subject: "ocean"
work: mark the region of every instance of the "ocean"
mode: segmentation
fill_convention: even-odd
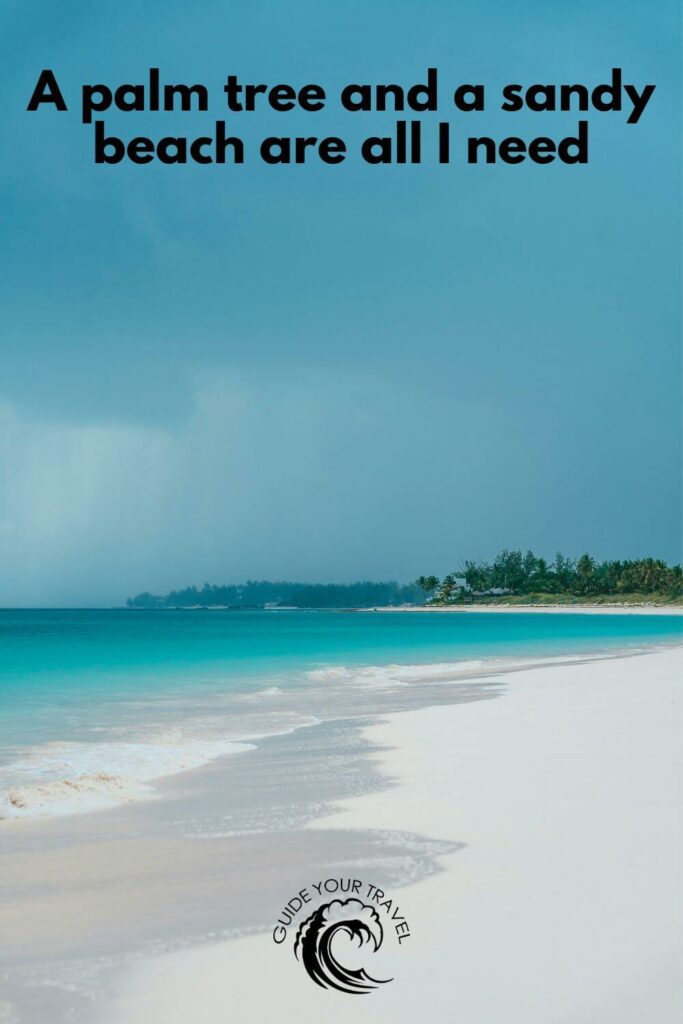
[[[287,732],[325,719],[372,714],[442,699],[445,687],[538,660],[566,660],[673,644],[683,639],[683,620],[670,615],[491,613],[448,614],[308,611],[260,611],[0,610],[0,818],[75,812],[117,805],[125,800],[153,797],[153,780],[201,765],[219,756],[242,754],[265,736]]]

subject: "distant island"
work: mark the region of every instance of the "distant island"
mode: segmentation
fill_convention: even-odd
[[[244,609],[285,608],[311,609],[397,607],[408,605],[509,604],[667,604],[683,602],[683,571],[681,565],[670,566],[661,560],[652,558],[598,562],[587,553],[574,560],[559,554],[551,561],[527,552],[505,550],[490,563],[470,561],[443,577],[421,575],[412,583],[360,581],[346,584],[319,584],[282,581],[248,581],[242,584],[190,586],[161,596],[145,592],[127,600],[127,607],[134,609],[219,608]]]

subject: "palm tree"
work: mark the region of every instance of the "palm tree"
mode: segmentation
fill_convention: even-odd
[[[458,589],[458,585],[455,573],[450,573],[446,575],[441,583],[438,594],[438,600],[445,603],[449,603]]]
[[[434,591],[439,584],[439,578],[433,575],[426,576],[422,575],[415,580],[416,584],[423,592],[425,596],[425,602],[427,602],[430,594]]]

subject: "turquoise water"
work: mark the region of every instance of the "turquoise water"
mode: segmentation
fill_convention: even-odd
[[[289,728],[334,712],[335,704],[363,706],[363,692],[417,685],[418,674],[382,668],[391,665],[432,665],[495,659],[571,656],[681,642],[683,622],[676,616],[497,613],[439,614],[401,613],[170,611],[0,611],[0,782],[33,781],[90,770],[101,761],[103,770],[138,769],[137,754],[156,752],[159,768],[185,743],[194,743],[195,761],[203,758],[196,743],[228,742]],[[155,777],[147,761],[139,777]]]

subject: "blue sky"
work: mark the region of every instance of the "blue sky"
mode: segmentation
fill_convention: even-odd
[[[680,559],[679,35],[676,3],[592,2],[344,2],[64,3],[8,1],[3,5],[0,192],[2,323],[0,391],[0,604],[112,604],[139,590],[254,577],[344,580],[447,572],[468,556],[488,557],[504,546],[618,557],[645,554]],[[568,135],[576,128],[577,114],[503,115],[495,107],[504,82],[604,82],[618,65],[628,81],[658,88],[639,124],[627,127],[625,113],[590,114],[591,160],[588,166],[368,167],[351,158],[342,166],[267,167],[252,160],[242,167],[94,166],[91,135],[77,114],[80,83],[142,81],[153,64],[167,81],[204,82],[214,99],[208,115],[106,115],[107,126],[123,135],[204,134],[223,115],[220,87],[228,72],[250,81],[324,84],[331,100],[320,114],[232,115],[228,127],[250,142],[270,133],[341,134],[352,142],[392,124],[394,116],[339,113],[333,95],[348,80],[419,82],[430,65],[440,69],[441,111],[459,141],[470,134]],[[53,67],[72,110],[26,113],[26,104],[42,67]],[[453,112],[447,92],[463,81],[485,82],[490,100],[486,114]]]

